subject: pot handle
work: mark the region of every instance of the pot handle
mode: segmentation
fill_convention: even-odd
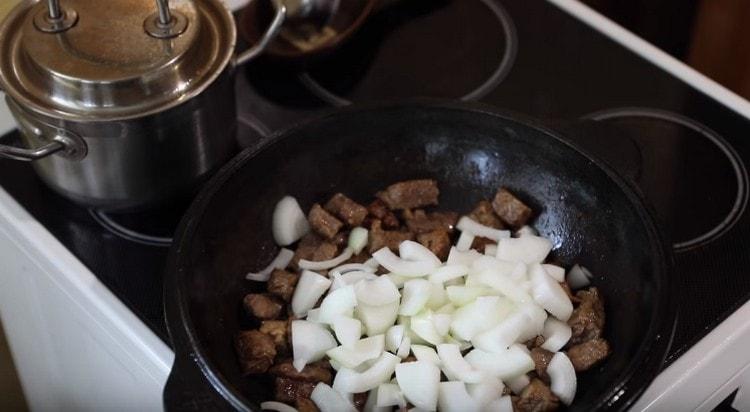
[[[271,0],[274,4],[276,11],[274,18],[270,25],[258,43],[246,50],[238,54],[235,58],[235,66],[242,65],[255,58],[263,52],[270,43],[278,34],[287,16],[287,11],[286,7],[281,0]]]
[[[87,155],[87,148],[81,137],[74,133],[40,122],[35,122],[26,116],[10,98],[6,97],[6,101],[10,110],[17,122],[20,131],[28,136],[33,136],[33,140],[48,140],[48,142],[37,147],[31,148],[23,148],[4,144],[0,144],[0,157],[8,158],[16,160],[29,161],[37,160],[57,153],[61,156],[71,160],[81,160]],[[51,139],[45,136],[52,136]]]

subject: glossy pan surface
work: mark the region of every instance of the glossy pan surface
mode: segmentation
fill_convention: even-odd
[[[177,359],[165,391],[165,406],[176,411],[196,402],[206,409],[258,409],[259,402],[272,398],[272,382],[266,377],[242,378],[233,348],[233,335],[249,325],[241,313],[241,298],[260,285],[244,280],[244,273],[264,267],[277,252],[271,233],[271,216],[276,202],[284,195],[295,195],[304,210],[340,191],[364,203],[376,191],[395,181],[416,178],[437,178],[441,191],[439,209],[467,212],[482,198],[490,198],[499,186],[507,186],[535,210],[534,228],[554,242],[553,256],[566,266],[581,262],[597,276],[593,282],[603,293],[607,318],[605,334],[614,351],[602,365],[579,376],[578,393],[570,410],[624,409],[640,395],[658,371],[671,339],[675,316],[671,300],[670,253],[643,202],[632,187],[599,162],[573,147],[558,135],[516,115],[503,114],[481,105],[423,103],[345,109],[278,135],[262,147],[246,149],[211,180],[184,217],[170,256],[165,286],[165,311]]]

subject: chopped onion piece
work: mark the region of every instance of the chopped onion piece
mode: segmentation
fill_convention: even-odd
[[[429,299],[424,306],[430,309],[437,309],[445,305],[448,301],[447,294],[442,284],[429,282],[430,286],[430,292]]]
[[[433,325],[435,330],[438,335],[443,336],[447,335],[450,330],[450,326],[452,322],[452,315],[448,314],[443,314],[433,313],[432,318]]]
[[[576,290],[588,286],[593,276],[589,270],[582,266],[575,264],[569,271],[567,277],[567,282],[571,289]]]
[[[336,337],[341,344],[345,346],[355,344],[360,338],[362,334],[362,325],[359,320],[344,316],[338,316],[331,324],[331,325]]]
[[[469,267],[472,265],[473,261],[482,256],[480,253],[472,249],[465,252],[460,251],[455,247],[451,247],[446,263],[449,265],[463,265]]]
[[[430,310],[425,310],[416,315],[411,317],[409,326],[411,331],[417,335],[418,337],[431,344],[436,345],[443,342],[443,335],[439,334],[436,329],[433,320],[433,312]]]
[[[405,327],[402,325],[394,325],[389,328],[386,333],[385,338],[385,349],[391,352],[396,352],[404,339],[405,335]]]
[[[435,311],[435,313],[440,314],[452,314],[455,312],[456,308],[452,303],[448,303],[443,306],[439,308]]]
[[[456,244],[456,249],[462,252],[466,252],[466,251],[470,250],[475,238],[473,234],[467,231],[462,231]]]
[[[492,270],[510,277],[517,265],[517,262],[504,261],[492,256],[483,255],[472,262],[470,269],[469,274],[476,274],[488,270]]]
[[[344,274],[353,271],[360,271],[364,272],[375,273],[377,268],[363,263],[348,263],[332,268],[330,271],[331,273],[336,272],[343,275]]]
[[[534,338],[542,333],[544,325],[544,323],[548,316],[546,311],[534,303],[529,303],[520,305],[519,304],[518,311],[527,314],[531,320],[521,334],[518,339],[519,342],[524,342]]]
[[[306,319],[308,321],[318,323],[322,323],[319,319],[320,312],[320,308],[313,308],[315,309],[311,309],[307,312]]]
[[[549,264],[542,264],[541,266],[545,269],[546,273],[553,278],[556,282],[565,282],[565,269],[561,267],[555,265]]]
[[[544,324],[544,328],[541,335],[544,336],[545,340],[541,346],[542,348],[551,352],[556,352],[563,348],[572,336],[572,331],[570,326],[566,323],[552,317],[548,317]]]
[[[293,258],[295,252],[282,247],[276,257],[272,260],[270,264],[259,272],[255,273],[249,273],[245,276],[247,280],[258,281],[268,281],[273,270],[278,269],[285,269],[289,264]]]
[[[481,383],[469,384],[466,385],[467,391],[472,398],[479,403],[480,406],[484,406],[501,397],[504,389],[504,385],[502,381],[494,377],[485,376]]]
[[[537,236],[538,232],[532,227],[527,225],[523,225],[520,229],[516,231],[515,236],[518,237],[529,236],[527,235]]]
[[[347,247],[340,255],[329,260],[321,261],[311,261],[303,259],[299,261],[298,265],[301,269],[314,270],[326,270],[332,268],[341,264],[352,257],[353,251],[351,248]]]
[[[451,333],[456,337],[465,340],[471,340],[475,335],[493,327],[502,320],[504,315],[500,303],[500,298],[496,296],[482,296],[455,311],[451,325]]]
[[[369,336],[385,333],[394,323],[398,315],[399,301],[397,300],[390,303],[376,306],[359,303],[355,311],[356,316],[361,320],[365,328],[365,333]]]
[[[395,368],[396,380],[407,400],[417,407],[425,410],[434,411],[437,406],[439,392],[440,374],[440,369],[435,365],[429,362],[419,361],[398,364]]]
[[[386,278],[397,288],[402,288],[406,281],[407,281],[412,278],[406,277],[392,273],[382,275],[379,277]]]
[[[438,266],[434,262],[428,261],[411,261],[402,259],[397,256],[386,247],[385,247],[373,253],[373,256],[378,262],[381,265],[391,272],[408,277],[420,277],[426,275]]]
[[[498,353],[491,353],[476,349],[468,353],[464,358],[467,362],[475,368],[485,372],[504,381],[509,380],[533,370],[535,366],[534,362],[531,357],[516,345],[512,345],[508,350]]]
[[[439,357],[436,351],[431,347],[423,345],[411,345],[411,350],[414,355],[418,361],[424,361],[433,363],[438,366],[440,366],[441,362]]]
[[[331,285],[331,280],[315,272],[305,270],[301,275],[293,295],[291,304],[293,313],[297,316],[302,316],[312,309],[320,298]]]
[[[371,257],[363,263],[364,265],[369,266],[376,270],[378,269],[380,265],[379,264],[376,259],[375,259]]]
[[[515,312],[504,319],[493,328],[476,335],[472,340],[472,344],[477,348],[487,352],[496,353],[502,352],[506,350],[514,343],[516,343],[523,332],[528,326],[531,321],[530,317],[526,314],[522,312]]]
[[[299,411],[295,408],[283,403],[274,401],[267,401],[260,404],[262,410],[265,410],[281,412],[297,412]]]
[[[293,358],[293,365],[297,371],[301,371],[307,363],[318,361],[323,358],[327,351],[337,346],[337,342],[328,330],[320,324],[301,320],[294,320],[291,325]]]
[[[535,302],[537,303],[554,316],[563,321],[567,321],[571,316],[573,309],[572,303],[563,289],[560,284],[550,277],[538,263],[530,266],[529,271],[533,289],[532,294]]]
[[[437,352],[441,362],[441,368],[449,380],[457,380],[469,383],[478,383],[484,381],[485,374],[471,366],[462,356],[458,345],[454,344],[441,344],[437,346]]]
[[[357,410],[339,391],[335,390],[323,382],[321,382],[316,385],[311,394],[310,398],[315,404],[321,412],[357,412]]]
[[[441,412],[478,412],[480,407],[479,403],[473,398],[468,393],[464,382],[458,381],[450,381],[446,382],[440,382],[439,387],[438,405]]]
[[[428,278],[429,281],[434,283],[441,284],[447,281],[465,276],[468,272],[468,267],[464,265],[446,265],[438,268],[431,273]]]
[[[384,335],[377,335],[368,338],[362,339],[350,345],[344,346],[344,345],[336,347],[327,351],[326,355],[340,363],[345,367],[350,368],[355,368],[367,360],[376,359],[383,353],[385,340]]]
[[[402,359],[406,358],[409,355],[411,346],[411,340],[407,335],[402,341],[396,353],[397,356]]]
[[[510,238],[511,233],[508,231],[495,229],[491,227],[480,224],[467,216],[462,216],[455,227],[463,232],[469,232],[473,235],[490,239],[497,241],[504,238]]]
[[[347,286],[342,287],[331,292],[324,298],[320,306],[319,321],[323,323],[331,323],[339,317],[341,316],[352,317],[354,309],[357,305],[357,300],[354,288],[351,284]]]
[[[570,360],[564,352],[557,352],[552,358],[548,365],[547,372],[550,377],[550,388],[553,393],[558,396],[563,403],[569,406],[572,402],[575,396],[577,384],[577,380],[574,368]]]
[[[354,285],[361,280],[374,280],[379,277],[373,273],[364,271],[350,271],[341,275],[337,272],[329,272],[329,276],[334,279],[333,284],[330,290],[334,290],[344,286],[350,285]]]
[[[527,374],[522,374],[517,377],[507,381],[508,386],[515,395],[520,395],[524,388],[530,384],[530,380]]]
[[[486,244],[484,248],[484,254],[487,255],[492,256],[496,256],[497,254],[497,244]]]
[[[397,384],[387,383],[380,384],[377,389],[377,401],[376,406],[381,407],[397,406],[403,409],[406,405],[406,401],[401,390]]]
[[[425,305],[429,299],[432,287],[430,282],[424,279],[415,279],[405,282],[402,293],[401,305],[399,311],[400,315],[412,316],[418,313]]]
[[[399,248],[399,256],[403,259],[409,261],[428,261],[433,263],[435,268],[441,265],[441,261],[431,250],[419,243],[409,240],[405,240],[400,243]]]
[[[515,281],[503,272],[489,269],[477,274],[473,278],[480,283],[490,287],[499,292],[503,295],[515,302],[524,303],[532,301],[531,296]]]
[[[501,239],[498,244],[498,252],[497,256],[499,259],[516,262],[520,261],[527,264],[543,262],[546,257],[552,249],[552,244],[550,240],[542,237],[530,235],[518,238],[511,238]]]
[[[493,401],[486,405],[486,407],[482,409],[482,412],[514,412],[512,401],[510,396],[503,396]]]
[[[358,302],[364,304],[372,306],[379,306],[399,301],[401,294],[396,287],[386,276],[379,276],[374,279],[361,280],[355,284],[354,289],[356,296]]]
[[[481,296],[495,295],[499,294],[490,288],[485,286],[449,286],[445,289],[450,302],[457,307],[462,307],[472,302],[477,298]]]
[[[364,228],[360,227],[356,227],[351,230],[349,235],[348,242],[348,248],[352,249],[355,254],[359,254],[364,248],[368,242],[368,230]]]
[[[285,196],[276,204],[272,218],[272,230],[274,239],[277,244],[281,246],[287,246],[297,241],[310,231],[310,227],[305,215],[295,198],[290,196]]]
[[[377,399],[378,389],[374,387],[368,394],[367,400],[364,406],[363,412],[392,412],[393,408],[389,407],[381,407],[377,406]]]
[[[348,368],[341,368],[335,376],[333,384],[334,389],[344,393],[356,393],[365,392],[382,384],[388,382],[396,367],[400,362],[400,358],[388,352],[383,352],[377,360],[373,363],[371,367],[363,372],[357,372]]]

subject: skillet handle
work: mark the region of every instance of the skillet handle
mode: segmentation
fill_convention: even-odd
[[[203,411],[224,411],[230,409],[216,401],[216,391],[204,377],[195,359],[191,356],[176,353],[174,362],[163,392],[164,411],[174,412]]]
[[[242,65],[260,55],[279,33],[287,17],[287,9],[281,0],[270,0],[273,2],[276,12],[273,21],[259,41],[254,45],[236,56],[235,55],[234,64],[236,66]]]

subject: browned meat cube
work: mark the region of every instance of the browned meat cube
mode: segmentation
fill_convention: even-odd
[[[551,391],[545,383],[538,379],[532,379],[530,383],[522,392],[514,406],[514,412],[550,412],[559,408],[559,399]]]
[[[290,333],[290,322],[287,320],[268,320],[266,321],[262,321],[261,326],[258,330],[272,338],[278,354],[283,355],[289,354],[290,345],[288,340]]]
[[[498,229],[504,229],[504,226],[500,218],[496,215],[490,202],[486,200],[481,200],[469,215],[470,218],[483,225]]]
[[[390,231],[382,230],[380,220],[375,220],[372,224],[371,229],[369,233],[368,248],[369,253],[373,253],[378,250],[384,247],[389,247],[392,251],[397,252],[400,243],[406,240],[414,240],[414,236],[412,232],[394,231]]]
[[[495,244],[497,243],[493,240],[487,238],[479,237],[475,237],[472,243],[471,248],[478,251],[482,253],[484,253],[485,247],[489,244]]]
[[[576,371],[579,372],[586,371],[607,357],[611,352],[610,346],[606,340],[598,338],[596,338],[571,347],[568,349],[567,354]]]
[[[363,263],[370,259],[371,255],[367,252],[366,251],[362,251],[362,252],[351,257],[346,263]]]
[[[301,275],[283,270],[277,269],[272,272],[272,273],[267,284],[268,292],[280,298],[286,302],[290,301],[293,295],[295,287]]]
[[[313,261],[319,261],[328,260],[336,256],[338,249],[336,245],[328,241],[326,241],[314,233],[309,233],[301,239],[293,257],[291,267],[296,270],[298,267],[299,260],[303,259]]]
[[[497,193],[492,203],[493,208],[496,213],[502,220],[502,221],[515,228],[519,228],[526,224],[532,214],[532,210],[511,193],[502,187]]]
[[[604,306],[603,301],[596,287],[591,287],[587,290],[577,291],[576,296],[581,302],[573,311],[567,323],[571,326],[572,332],[572,336],[568,345],[570,346],[601,337],[605,319]]]
[[[359,411],[363,411],[363,410],[368,398],[368,392],[364,392],[360,393],[357,393],[353,394],[353,404],[355,408]]]
[[[533,360],[535,364],[535,371],[537,375],[540,379],[546,383],[550,383],[550,378],[546,371],[549,363],[554,355],[555,354],[539,347],[534,347],[536,348],[531,349],[530,355]]]
[[[331,242],[339,248],[343,248],[347,246],[348,241],[349,233],[348,231],[339,231],[331,240]]]
[[[312,392],[317,384],[313,382],[308,382],[281,377],[275,377],[275,399],[283,403],[294,404],[300,399],[309,399]]]
[[[333,239],[334,237],[343,226],[342,222],[322,208],[319,204],[314,204],[309,213],[308,218],[310,225],[315,232],[327,239]]]
[[[407,209],[403,213],[403,217],[407,226],[411,232],[418,234],[431,232],[437,230],[443,230],[451,234],[458,219],[457,213],[451,212],[434,212],[427,214],[423,210],[419,209],[412,211]]]
[[[341,193],[337,193],[326,203],[325,208],[327,211],[335,215],[344,222],[351,227],[353,227],[361,225],[367,215],[368,211],[365,207],[354,201]]]
[[[438,204],[439,189],[435,180],[427,179],[413,180],[399,182],[391,185],[383,191],[377,193],[376,196],[388,205],[391,210],[412,209]]]
[[[236,337],[235,342],[235,349],[239,358],[240,366],[243,374],[254,374],[266,372],[272,364],[277,352],[276,351],[273,339],[269,336],[257,330],[241,331]]]
[[[419,234],[417,237],[418,242],[429,249],[442,261],[446,260],[450,250],[451,246],[450,238],[447,232],[441,229],[440,229],[427,233]]]
[[[283,308],[283,303],[276,298],[268,294],[249,294],[244,297],[243,302],[246,312],[261,320],[266,320],[278,318]]]
[[[524,343],[526,347],[530,350],[534,348],[539,347],[545,342],[545,338],[543,336],[539,335],[534,338]]]
[[[298,412],[319,412],[319,410],[313,401],[309,399],[305,398],[298,398],[295,404]]]
[[[276,364],[268,371],[273,375],[290,379],[315,383],[323,382],[330,385],[333,377],[332,370],[329,363],[326,361],[321,361],[306,365],[300,373],[294,368],[290,359],[286,359]]]
[[[383,227],[387,229],[395,229],[399,227],[400,223],[398,219],[395,215],[382,200],[377,199],[368,206],[368,211],[370,215],[381,221]]]

